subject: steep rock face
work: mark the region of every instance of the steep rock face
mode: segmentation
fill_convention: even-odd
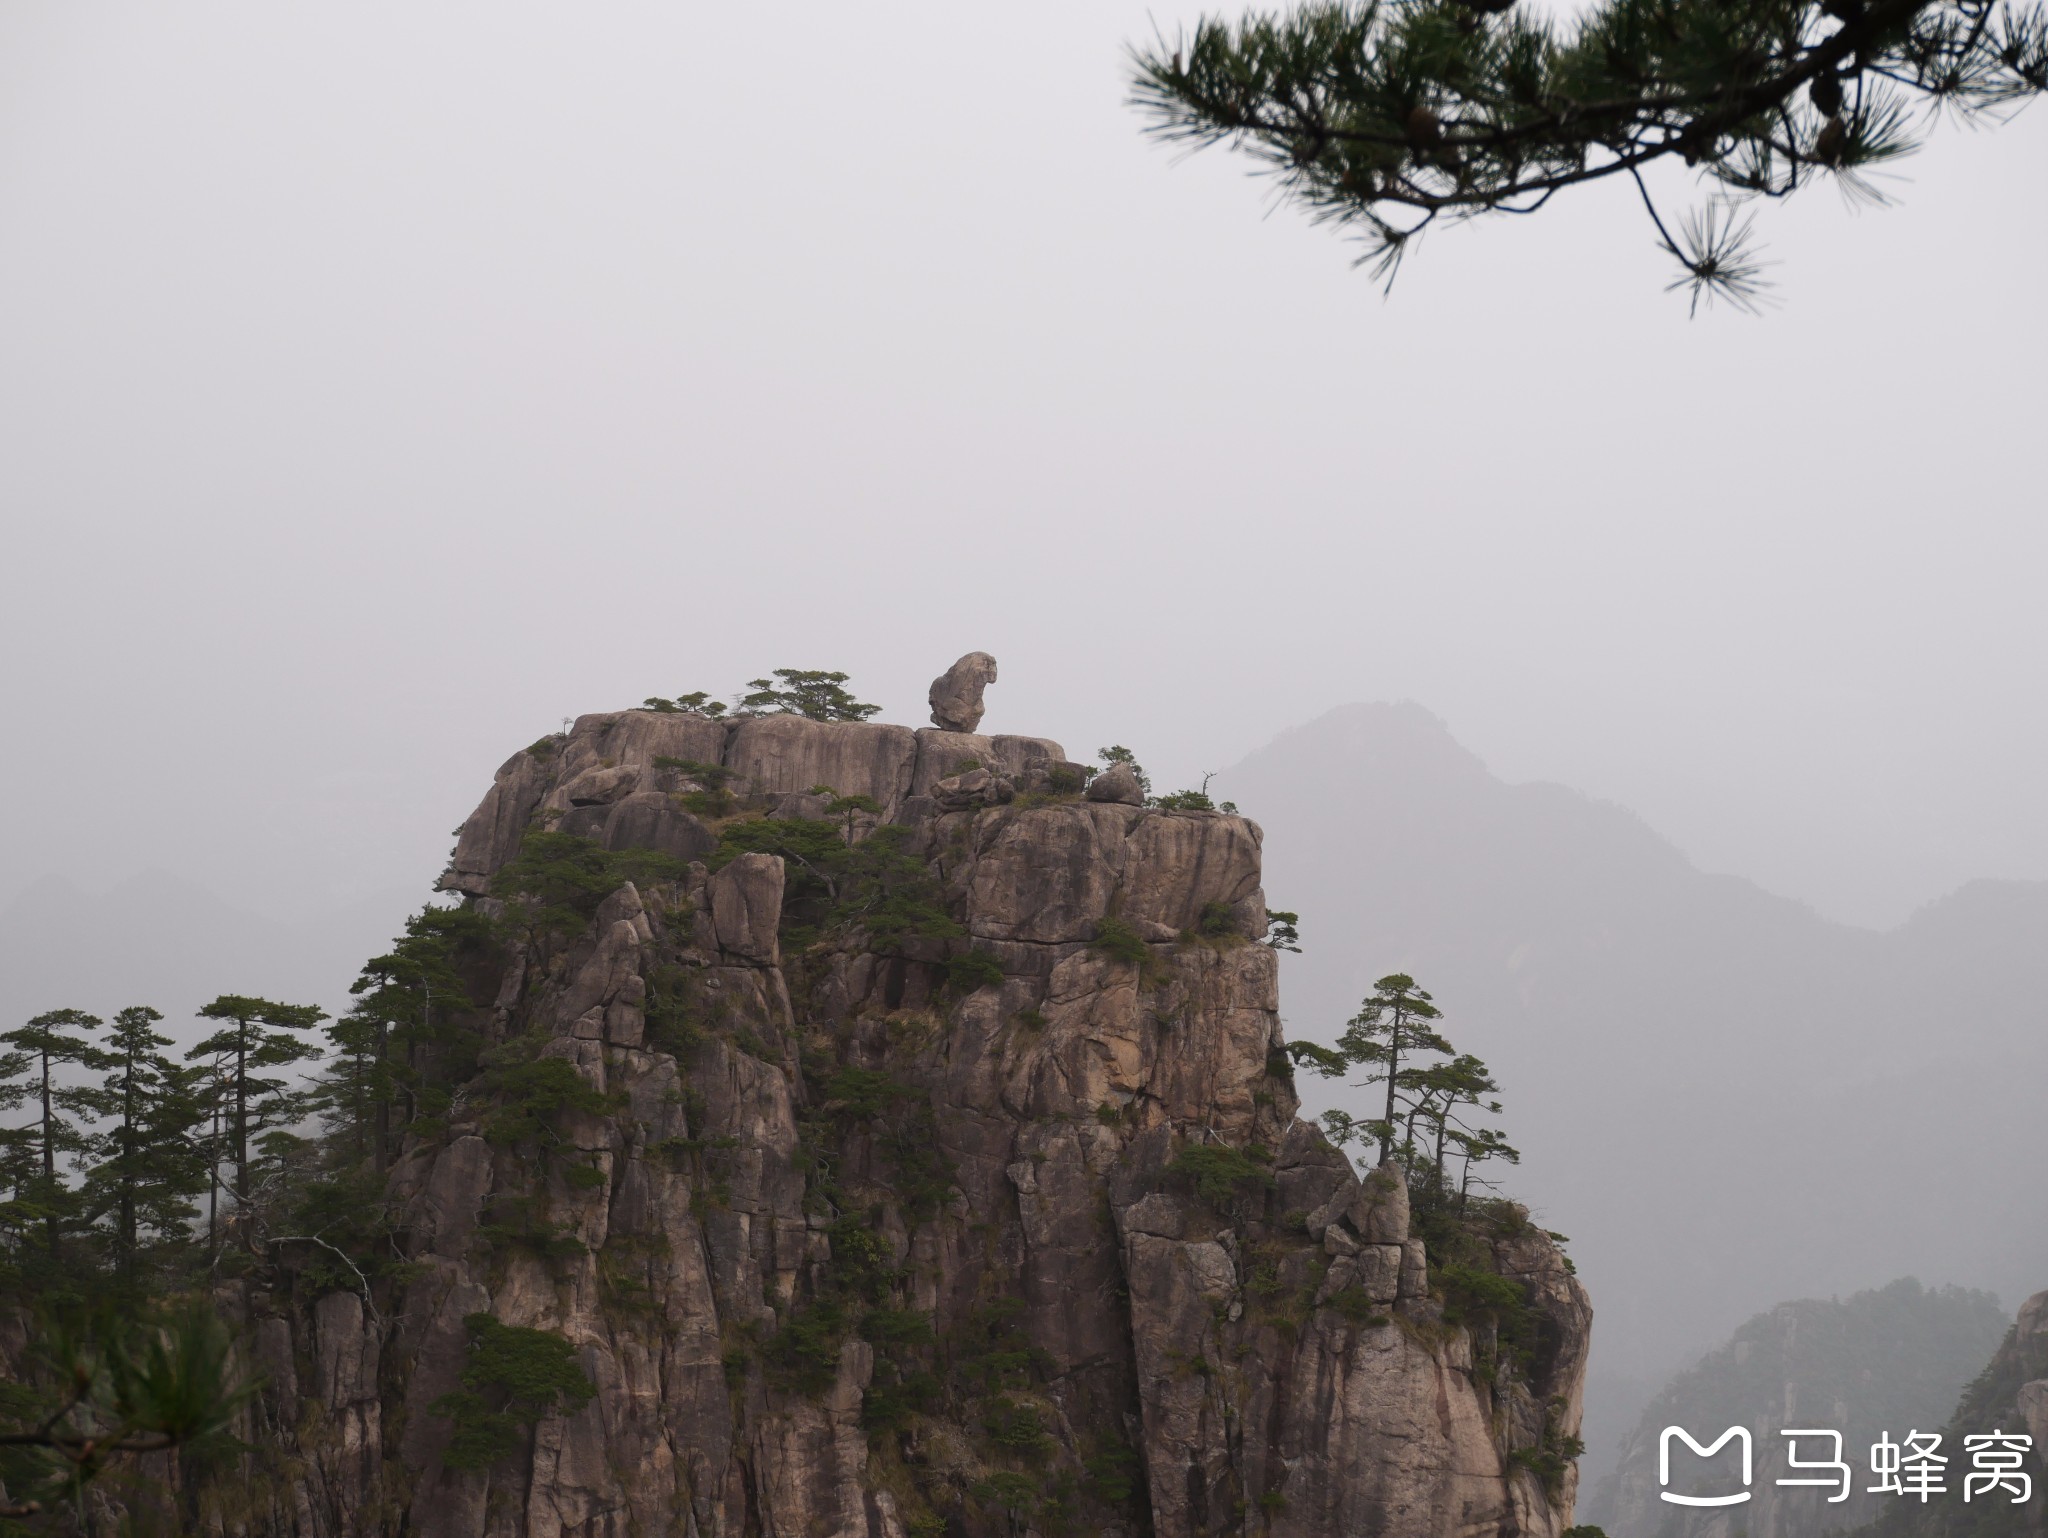
[[[619,885],[567,940],[530,930],[476,988],[483,1034],[569,1066],[606,1109],[562,1107],[542,1134],[507,1135],[486,1087],[451,1110],[445,1134],[412,1145],[392,1175],[410,1262],[402,1291],[383,1303],[333,1291],[293,1313],[286,1355],[307,1364],[275,1407],[307,1470],[276,1530],[315,1535],[938,1538],[1017,1533],[1554,1538],[1570,1523],[1576,1472],[1556,1452],[1575,1435],[1591,1310],[1560,1255],[1540,1230],[1510,1227],[1494,1240],[1495,1271],[1519,1280],[1539,1329],[1519,1358],[1446,1313],[1396,1171],[1366,1181],[1294,1111],[1259,879],[1260,830],[1245,818],[1082,800],[1057,743],[778,717],[733,723],[644,711],[592,717],[509,761],[463,831],[444,886],[482,900],[530,827],[577,825],[609,848],[659,848],[690,862],[675,880]],[[435,1406],[460,1385],[476,1313],[566,1337],[596,1392],[575,1414],[541,1416],[517,1451],[485,1467],[449,1467],[452,1424]],[[816,816],[803,794],[822,784],[885,809],[842,824],[881,874],[837,877],[835,922],[792,929],[788,903],[819,902],[812,873],[764,852],[706,859],[733,818]],[[711,764],[727,771],[738,802],[720,819],[682,805]],[[908,934],[883,927],[907,893],[952,915]],[[934,794],[972,759],[1010,798]],[[1123,944],[1093,944],[1114,916]]]

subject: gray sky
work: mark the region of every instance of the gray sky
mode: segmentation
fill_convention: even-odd
[[[1026,7],[8,3],[0,6],[0,596],[11,830],[0,898],[53,871],[95,888],[156,865],[288,911],[427,882],[498,761],[566,715],[699,687],[723,693],[775,665],[842,667],[897,720],[921,720],[925,681],[970,646],[1002,659],[990,727],[1134,746],[1166,785],[1187,782],[1341,700],[1421,700],[1506,779],[1555,778],[1633,807],[1695,858],[1854,921],[1884,925],[1971,875],[2048,876],[2040,668],[2048,627],[2040,441],[2048,114],[1982,135],[1943,130],[1896,184],[1902,207],[1858,213],[1825,189],[1766,216],[1783,309],[1689,322],[1642,220],[1619,188],[1568,199],[1539,218],[1432,235],[1384,301],[1338,240],[1282,210],[1225,155],[1175,163],[1124,105],[1122,46],[1194,8],[1059,0]]]

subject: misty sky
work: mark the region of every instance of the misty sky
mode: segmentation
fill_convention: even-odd
[[[1508,779],[1555,778],[1632,807],[1697,859],[1856,922],[1886,925],[1971,875],[2048,877],[2041,664],[2048,633],[2040,428],[2048,114],[1987,134],[1944,129],[1894,184],[1901,206],[1858,213],[1827,189],[1765,215],[1782,309],[1688,318],[1624,190],[1576,195],[1538,217],[1431,235],[1384,300],[1339,240],[1283,209],[1227,155],[1176,160],[1124,104],[1124,45],[1195,10],[1124,2],[836,6],[0,4],[0,601],[10,830],[0,898],[53,871],[95,888],[159,866],[280,912],[428,882],[497,763],[567,715],[701,687],[722,694],[776,665],[841,668],[895,720],[922,721],[925,682],[969,647],[1002,659],[988,727],[1135,747],[1165,788],[1189,782],[1342,700],[1418,699]]]

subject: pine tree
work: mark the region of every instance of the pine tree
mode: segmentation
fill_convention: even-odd
[[[1464,1106],[1499,1113],[1500,1102],[1486,1098],[1500,1091],[1482,1059],[1461,1052],[1446,1062],[1435,1063],[1415,1072],[1410,1082],[1415,1098],[1409,1121],[1409,1140],[1412,1146],[1414,1124],[1418,1120],[1433,1134],[1428,1174],[1434,1189],[1440,1193],[1444,1187],[1447,1153],[1461,1146],[1455,1140],[1475,1133],[1458,1114]]]
[[[180,1235],[198,1210],[193,1199],[206,1188],[209,1177],[198,1133],[205,1119],[198,1071],[175,1062],[161,1051],[174,1042],[152,1028],[163,1017],[151,1008],[136,1006],[119,1011],[107,1039],[108,1070],[101,1088],[104,1112],[112,1123],[92,1140],[98,1159],[89,1170],[85,1187],[93,1210],[110,1222],[115,1274],[124,1292],[134,1294],[138,1281],[138,1261],[144,1235]]]
[[[297,1121],[308,1109],[308,1096],[289,1081],[261,1072],[320,1057],[320,1050],[297,1035],[329,1017],[316,1006],[285,1004],[254,997],[223,995],[199,1011],[200,1018],[224,1022],[226,1027],[197,1044],[187,1054],[188,1060],[206,1059],[207,1103],[212,1125],[209,1141],[209,1245],[217,1245],[220,1230],[217,1211],[221,1164],[232,1174],[228,1188],[245,1248],[254,1244],[247,1225],[255,1194],[252,1175],[262,1133]]]
[[[1392,1161],[1401,1091],[1413,1087],[1415,1071],[1412,1064],[1404,1080],[1403,1061],[1424,1052],[1449,1054],[1453,1049],[1431,1024],[1442,1016],[1429,995],[1407,973],[1382,976],[1338,1040],[1338,1050],[1348,1063],[1374,1067],[1364,1083],[1386,1083],[1385,1114],[1367,1128],[1380,1139],[1379,1164]]]
[[[8,1176],[13,1190],[13,1227],[41,1226],[47,1259],[54,1267],[60,1258],[63,1234],[79,1222],[79,1197],[59,1173],[60,1162],[86,1152],[91,1144],[84,1123],[105,1112],[105,1096],[98,1087],[59,1082],[67,1066],[101,1073],[112,1065],[112,1058],[80,1033],[98,1030],[99,1018],[71,1008],[40,1014],[18,1029],[0,1034],[0,1043],[14,1050],[0,1058],[0,1071],[25,1080],[11,1097],[17,1105],[25,1100],[35,1106],[35,1114],[11,1142]]]
[[[475,1071],[474,1040],[462,1027],[470,1002],[458,964],[466,951],[489,942],[488,921],[471,909],[426,908],[411,918],[389,952],[366,962],[351,990],[356,1003],[326,1031],[337,1050],[335,1066],[321,1089],[329,1122],[349,1141],[353,1155],[381,1173],[389,1167],[399,1133],[422,1115],[435,1116],[447,1110],[451,1084]]]
[[[1288,13],[1202,19],[1189,34],[1136,52],[1135,97],[1163,138],[1198,145],[1228,143],[1251,153],[1293,202],[1364,241],[1362,260],[1390,281],[1404,253],[1427,226],[1490,212],[1529,213],[1564,189],[1625,177],[1639,194],[1663,247],[1684,269],[1672,286],[1754,307],[1760,280],[1742,202],[1784,196],[1829,177],[1868,201],[1882,201],[1862,173],[1914,148],[1914,113],[1995,120],[2048,88],[2048,12],[2026,0],[1599,0],[1562,23],[1508,0],[1313,0]],[[1675,224],[1658,211],[1643,173],[1660,160],[1697,168],[1712,194],[1692,217]]]
[[[877,713],[881,707],[860,702],[844,687],[850,677],[845,672],[780,668],[772,670],[774,677],[749,680],[750,693],[740,696],[738,714],[745,716],[776,713],[798,714],[819,721],[863,721]]]

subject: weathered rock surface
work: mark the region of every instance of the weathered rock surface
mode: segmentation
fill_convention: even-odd
[[[444,887],[481,896],[532,827],[582,828],[609,849],[657,848],[689,862],[682,877],[613,890],[577,935],[521,939],[472,981],[476,1033],[566,1063],[609,1107],[556,1113],[546,1134],[505,1139],[482,1081],[392,1171],[405,1280],[367,1297],[345,1287],[279,1306],[276,1351],[295,1373],[273,1396],[303,1472],[266,1530],[313,1538],[402,1533],[428,1538],[812,1538],[988,1538],[1019,1533],[1300,1538],[1556,1538],[1571,1521],[1575,1471],[1538,1455],[1576,1433],[1590,1313],[1550,1239],[1526,1226],[1493,1240],[1496,1270],[1521,1281],[1541,1326],[1519,1367],[1485,1330],[1450,1318],[1396,1171],[1365,1179],[1296,1110],[1279,1021],[1276,954],[1266,947],[1258,826],[1230,814],[1145,808],[1127,771],[1084,799],[1057,743],[970,734],[980,712],[934,690],[940,731],[771,717],[726,724],[674,711],[592,716],[508,762],[462,833]],[[596,1393],[586,1406],[521,1429],[519,1450],[481,1470],[448,1467],[451,1425],[434,1406],[461,1386],[473,1313],[567,1338]],[[749,817],[820,817],[814,786],[872,798],[884,813],[830,826],[880,863],[819,874],[765,852],[715,857],[719,831]],[[1225,1198],[1192,1182],[1185,1154],[1232,1149],[1248,1173]],[[1090,945],[1112,914],[1147,944],[1143,962]],[[733,805],[716,808],[683,763],[730,770]]]
[[[987,653],[976,651],[964,655],[930,685],[929,698],[932,722],[942,730],[959,733],[975,733],[985,712],[983,696],[986,687],[997,680],[996,660]]]
[[[1086,796],[1091,802],[1142,805],[1145,799],[1142,788],[1133,770],[1125,764],[1115,764],[1093,778],[1087,786]]]

